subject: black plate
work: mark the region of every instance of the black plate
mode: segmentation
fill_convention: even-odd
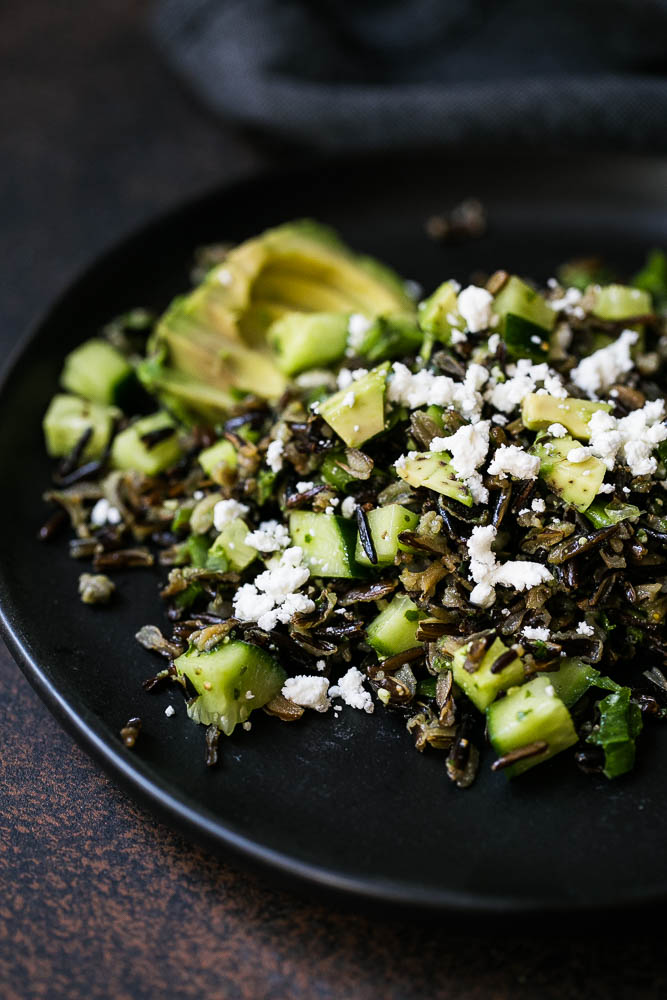
[[[461,162],[425,153],[331,163],[248,181],[213,194],[156,223],[99,261],[52,309],[8,374],[0,402],[2,564],[0,595],[5,634],[23,670],[50,707],[101,763],[148,805],[207,842],[302,879],[364,897],[440,909],[481,911],[562,909],[646,901],[667,895],[667,857],[663,844],[667,818],[667,733],[649,729],[642,739],[638,771],[615,784],[582,775],[566,755],[512,783],[489,773],[487,759],[475,787],[463,793],[449,785],[438,753],[416,754],[398,718],[380,710],[373,717],[346,708],[338,719],[311,714],[297,725],[287,726],[260,714],[251,731],[225,740],[222,769],[212,773],[203,766],[203,730],[189,723],[176,694],[144,695],[139,683],[156,669],[156,661],[134,643],[133,634],[144,622],[163,622],[157,590],[159,572],[135,571],[118,576],[120,598],[114,610],[84,608],[76,598],[77,577],[84,567],[68,558],[64,539],[47,547],[34,539],[45,512],[39,496],[49,482],[49,465],[43,453],[39,420],[53,392],[64,353],[114,315],[134,305],[164,306],[172,294],[186,288],[192,249],[203,242],[241,239],[290,217],[310,215],[336,225],[354,246],[380,256],[428,288],[449,275],[465,279],[473,269],[503,267],[546,279],[564,257],[602,252],[620,267],[637,267],[647,247],[667,243],[667,166],[656,161],[479,158]],[[491,225],[485,239],[446,250],[426,239],[422,223],[429,214],[472,194],[485,200]],[[134,713],[145,721],[140,743],[132,753],[121,746],[118,729]],[[167,720],[163,707],[174,701],[177,715]]]

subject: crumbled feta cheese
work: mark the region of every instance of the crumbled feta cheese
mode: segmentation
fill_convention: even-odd
[[[281,692],[283,696],[301,707],[310,708],[321,713],[326,712],[329,708],[331,703],[327,694],[329,687],[329,681],[325,678],[308,675],[300,675],[287,678]]]
[[[233,499],[225,499],[217,502],[213,509],[213,523],[215,528],[218,532],[222,531],[225,525],[238,518],[242,518],[249,512],[249,507]]]
[[[580,635],[587,637],[590,637],[594,635],[594,628],[583,620],[576,626],[576,632]]]
[[[324,659],[321,659],[316,661],[316,669],[321,672],[325,670],[326,666],[326,663]]]
[[[571,313],[574,307],[578,306],[582,298],[582,292],[578,289],[574,287],[569,287],[561,298],[549,300],[548,303],[551,308],[558,312],[562,311],[566,313]]]
[[[532,500],[531,507],[532,511],[537,513],[541,513],[545,512],[546,508],[546,504],[544,499],[540,498],[536,498]]]
[[[536,479],[540,468],[540,458],[529,454],[523,449],[514,445],[501,445],[496,451],[488,468],[489,474],[504,479],[509,475],[521,480],[529,480]]]
[[[273,472],[279,472],[283,466],[283,450],[284,446],[282,440],[277,439],[270,442],[266,455],[266,462]]]
[[[488,349],[489,353],[493,355],[497,352],[500,341],[500,335],[497,333],[493,333],[488,340]]]
[[[355,498],[351,496],[344,497],[341,507],[341,514],[346,518],[351,518],[355,515],[355,511],[357,506],[357,502]]]
[[[339,680],[337,684],[330,688],[329,693],[332,698],[339,697],[349,706],[370,713],[374,712],[374,706],[370,693],[363,688],[364,675],[355,667],[351,667]]]
[[[571,380],[592,399],[596,399],[599,393],[608,389],[617,381],[620,376],[630,371],[633,366],[630,350],[637,340],[639,335],[636,331],[624,330],[616,340],[606,347],[602,348],[590,355],[581,359],[578,365],[571,371]]]
[[[588,447],[581,446],[571,449],[567,454],[567,461],[573,464],[580,464],[585,462],[592,457],[592,450]]]
[[[308,481],[299,481],[296,485],[296,490],[298,494],[302,494],[308,491],[314,487],[314,482]]]
[[[347,345],[351,352],[357,351],[362,345],[365,335],[372,325],[373,321],[362,314],[358,313],[353,313],[349,318],[347,328],[348,335],[347,340]]]
[[[174,716],[175,714],[175,709],[172,705],[168,705],[165,709],[164,712],[165,716],[170,717]]]
[[[507,378],[504,382],[496,380],[499,373],[494,374],[493,382],[486,394],[486,398],[496,409],[508,414],[518,407],[526,396],[536,390],[538,383],[542,383],[547,393],[558,398],[563,398],[567,396],[567,392],[563,387],[559,377],[551,371],[546,363],[534,364],[528,359],[519,359],[516,364],[507,365]]]
[[[483,402],[479,389],[488,381],[488,371],[482,366],[475,363],[468,366],[464,382],[457,382],[448,376],[439,375],[423,370],[413,374],[403,363],[395,362],[392,367],[392,376],[388,384],[387,395],[389,401],[412,409],[429,405],[452,406],[473,422],[480,419]]]
[[[488,491],[482,484],[481,476],[476,470],[484,463],[488,450],[490,425],[490,421],[481,421],[476,424],[464,425],[452,435],[447,437],[436,437],[431,441],[430,448],[432,452],[447,451],[451,456],[451,463],[457,477],[465,483],[476,502],[486,502],[488,498]]]
[[[107,524],[116,525],[120,523],[122,519],[120,511],[105,498],[100,498],[95,504],[91,510],[90,519],[92,524],[97,527],[101,527]]]
[[[337,385],[339,390],[343,390],[349,388],[353,382],[358,380],[368,374],[368,369],[362,368],[351,370],[343,367],[339,372],[337,378]]]
[[[597,492],[598,495],[603,494],[610,494],[614,492],[615,488],[613,484],[603,482],[600,486]]]
[[[343,405],[351,408],[354,407],[356,401],[356,397],[354,392],[350,390],[346,394],[343,399]]]
[[[292,547],[285,550],[272,567],[259,574],[252,583],[245,584],[237,590],[233,600],[235,617],[243,621],[256,621],[262,629],[269,630],[274,628],[278,622],[287,623],[294,613],[306,613],[315,609],[313,600],[296,591],[305,584],[310,575],[308,568],[302,565],[303,553],[301,547]]]
[[[467,342],[467,335],[463,332],[456,329],[452,329],[450,333],[450,344],[455,345]]]
[[[551,633],[549,629],[545,627],[535,627],[525,626],[522,631],[522,635],[525,639],[529,640],[548,641]]]
[[[546,686],[544,690],[546,695],[550,697],[555,697],[556,694],[555,689],[553,685],[550,684]]]
[[[457,301],[458,311],[465,321],[467,329],[473,333],[479,332],[486,329],[491,325],[493,296],[485,289],[474,285],[470,285],[459,293]]]
[[[492,423],[502,427],[507,425],[509,421],[508,417],[502,414],[497,414],[492,415]]]
[[[259,528],[247,534],[244,540],[245,544],[261,552],[268,553],[277,551],[288,546],[290,542],[290,535],[286,526],[275,520],[268,520],[260,523]]]
[[[476,585],[470,596],[471,603],[484,607],[490,607],[495,601],[495,587],[499,585],[513,588],[518,591],[526,590],[552,579],[552,575],[546,567],[538,563],[523,561],[517,561],[498,564],[492,548],[497,533],[494,526],[475,526],[467,545],[470,561],[470,576]]]
[[[568,432],[566,428],[563,424],[559,423],[552,423],[547,429],[547,431],[552,437],[559,438],[567,436]]]
[[[313,369],[302,373],[296,377],[295,381],[298,386],[305,389],[312,389],[322,387],[334,389],[336,386],[336,380],[333,373],[324,369]]]
[[[667,438],[667,427],[663,422],[665,406],[663,400],[647,402],[642,408],[633,411],[625,417],[617,419],[605,411],[597,411],[590,416],[589,425],[591,434],[590,445],[591,452],[604,461],[608,469],[613,469],[616,457],[619,452],[634,476],[653,474],[657,468],[657,460],[650,455],[657,445]]]

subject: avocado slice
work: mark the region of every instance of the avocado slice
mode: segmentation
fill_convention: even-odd
[[[530,452],[540,458],[540,476],[552,490],[582,513],[586,511],[595,498],[604,479],[606,467],[603,461],[592,456],[582,462],[574,463],[567,460],[568,452],[582,447],[581,443],[569,436],[555,439],[547,435],[537,439]]]
[[[439,286],[428,299],[420,303],[418,308],[419,324],[422,330],[433,335],[445,343],[449,343],[452,331],[456,329],[461,330],[465,329],[465,323],[458,311],[458,285],[452,281],[446,281]]]
[[[371,370],[348,387],[330,396],[319,405],[319,416],[351,447],[357,447],[383,430],[385,425],[384,408],[384,400],[389,363],[387,362]]]
[[[414,487],[425,487],[456,500],[467,506],[472,506],[472,497],[467,487],[456,478],[454,470],[451,464],[451,458],[446,452],[411,452],[401,463],[395,466],[399,476]]]
[[[292,312],[284,315],[272,323],[267,332],[267,342],[274,352],[279,369],[286,375],[295,375],[312,367],[323,367],[341,359],[345,352],[347,341],[349,316],[345,313],[332,313],[324,312],[310,313]]]
[[[160,319],[148,345],[149,357],[138,369],[139,378],[182,420],[216,422],[242,394],[252,393],[268,399],[278,399],[286,386],[285,372],[292,374],[293,360],[282,371],[266,339],[269,327],[288,313],[360,313],[372,317],[389,312],[415,316],[415,307],[399,277],[376,261],[354,254],[331,230],[308,220],[279,226],[239,245],[189,295],[176,299]]]
[[[560,399],[545,394],[529,393],[522,402],[522,420],[525,427],[531,430],[546,430],[551,424],[560,423],[575,437],[584,440],[590,440],[589,419],[595,411],[611,411],[612,407],[610,404],[578,399],[571,397]]]
[[[595,303],[592,309],[593,314],[604,320],[615,321],[628,319],[653,313],[652,295],[646,290],[619,284],[609,284],[599,288],[595,296]]]
[[[499,332],[504,338],[508,314],[520,318],[537,327],[542,331],[551,331],[556,323],[556,313],[539,293],[515,275],[511,275],[496,295],[492,306],[493,310],[500,318]]]

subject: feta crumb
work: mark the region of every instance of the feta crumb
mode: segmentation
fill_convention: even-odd
[[[266,462],[273,472],[279,472],[283,466],[283,450],[284,446],[282,440],[276,439],[269,444],[266,455]]]
[[[287,547],[290,542],[290,535],[286,526],[273,519],[260,522],[259,528],[247,534],[244,540],[245,544],[263,553],[275,552]]]
[[[665,406],[663,400],[649,401],[643,407],[633,411],[625,417],[617,419],[605,411],[597,411],[590,416],[589,427],[591,432],[590,445],[591,452],[605,462],[608,469],[613,469],[618,453],[629,466],[633,476],[651,475],[657,470],[657,461],[651,454],[657,445],[667,438],[667,426],[663,423]]]
[[[527,453],[524,449],[514,445],[501,445],[496,451],[488,468],[489,474],[504,479],[509,475],[521,480],[532,480],[537,478],[540,466],[540,459]]]
[[[636,342],[639,335],[636,331],[624,330],[616,340],[606,347],[602,348],[590,355],[581,359],[578,365],[571,371],[571,380],[591,398],[596,399],[599,393],[608,389],[617,381],[620,376],[630,371],[633,367],[630,349]]]
[[[610,494],[614,492],[615,488],[613,484],[603,482],[600,486],[597,492],[597,495],[604,494]]]
[[[473,423],[481,418],[483,399],[479,391],[488,380],[489,375],[485,367],[475,363],[469,365],[463,382],[457,382],[448,376],[442,375],[435,375],[428,371],[421,370],[413,374],[406,365],[396,361],[392,367],[392,376],[388,383],[387,396],[389,402],[413,409],[428,405],[451,406]]]
[[[299,675],[294,677],[287,678],[281,692],[283,696],[301,707],[309,708],[322,713],[327,711],[331,704],[327,694],[329,687],[329,679],[308,675]]]
[[[321,672],[325,670],[326,666],[326,663],[324,659],[321,659],[316,661],[316,669]]]
[[[242,585],[233,597],[234,615],[242,621],[256,621],[261,628],[268,631],[274,628],[278,622],[287,623],[295,613],[307,613],[315,609],[314,602],[303,594],[297,593],[310,577],[310,570],[302,564],[303,553],[301,547],[292,547],[285,550],[272,567],[259,574],[253,582]]]
[[[313,369],[302,373],[296,377],[295,381],[298,386],[305,389],[311,389],[323,387],[332,389],[336,387],[336,379],[332,372],[324,369]]]
[[[470,285],[459,293],[457,301],[458,311],[465,321],[467,329],[473,333],[479,332],[486,329],[491,325],[493,296],[485,289],[474,285]]]
[[[533,512],[539,513],[543,513],[546,509],[546,504],[544,499],[540,498],[534,498],[531,504],[531,508]]]
[[[470,596],[471,603],[484,607],[490,607],[495,601],[495,588],[499,585],[513,588],[518,591],[526,590],[553,579],[552,575],[546,567],[538,563],[526,561],[517,561],[498,564],[492,548],[497,533],[495,526],[475,526],[467,543],[468,552],[470,557],[470,576],[476,585]]]
[[[547,432],[553,437],[557,438],[561,438],[567,436],[568,432],[566,428],[563,424],[557,422],[552,424],[547,428]]]
[[[356,400],[355,392],[351,391],[347,392],[343,399],[342,404],[343,405],[351,408],[354,407]]]
[[[242,518],[248,513],[250,507],[233,499],[225,499],[217,502],[213,509],[213,523],[215,528],[219,533],[229,523],[235,519]]]
[[[581,447],[576,447],[570,450],[567,455],[567,461],[573,464],[580,464],[585,462],[592,457],[592,452],[589,447],[579,446]]]
[[[308,481],[299,481],[296,485],[296,490],[298,494],[302,494],[308,491],[314,487],[314,482]]]
[[[357,502],[355,498],[351,496],[344,497],[341,507],[341,514],[346,518],[351,518],[355,515],[355,511],[357,506]]]
[[[365,335],[372,325],[373,321],[362,314],[358,313],[354,313],[349,316],[347,327],[347,344],[350,349],[354,351],[358,350],[362,345]]]
[[[122,519],[120,511],[105,498],[100,498],[95,504],[91,510],[90,519],[92,524],[97,527],[101,527],[106,524],[115,525],[119,524]]]
[[[500,335],[497,333],[493,333],[488,339],[488,349],[489,353],[493,355],[497,352],[500,341]]]
[[[253,700],[255,697],[254,693],[250,690],[247,690],[245,694],[245,699],[248,700]]]
[[[456,329],[452,329],[450,333],[450,344],[455,345],[467,342],[467,335],[463,332]]]
[[[576,628],[576,632],[580,635],[587,637],[590,637],[594,635],[594,631],[593,627],[584,621],[581,621]]]
[[[486,398],[494,408],[508,414],[518,407],[527,395],[536,391],[537,384],[541,382],[546,393],[558,398],[565,398],[567,393],[563,386],[559,377],[551,371],[546,363],[534,364],[528,359],[519,359],[516,364],[508,365],[506,371],[508,378],[504,381],[498,381],[498,376],[503,374],[498,370],[494,369],[494,376],[492,384],[486,393]]]
[[[507,417],[502,414],[496,414],[492,415],[492,423],[502,427],[507,425],[509,421],[508,417]]]
[[[488,491],[482,484],[481,476],[475,471],[484,463],[488,450],[490,425],[490,421],[482,421],[478,423],[461,426],[453,435],[446,437],[436,437],[431,441],[430,448],[432,452],[447,451],[451,456],[451,463],[457,477],[464,482],[476,502],[486,502],[488,498]]]
[[[349,706],[370,713],[374,712],[374,705],[370,693],[363,688],[364,675],[355,667],[351,667],[339,680],[337,684],[330,688],[329,693],[332,698],[339,697]]]
[[[555,693],[555,689],[553,685],[550,684],[546,686],[544,690],[546,695],[550,697],[555,697],[556,691]]]
[[[549,629],[545,627],[535,627],[525,626],[522,631],[522,635],[525,639],[529,640],[548,641],[551,633]]]
[[[174,716],[175,714],[175,709],[172,705],[168,705],[165,709],[164,712],[165,716],[170,717]]]
[[[337,385],[339,390],[347,389],[353,382],[358,380],[367,374],[368,374],[368,369],[362,368],[351,370],[343,367],[339,372],[337,378]]]
[[[205,494],[204,490],[198,489],[193,492],[193,499],[197,501],[198,501],[204,498]]]
[[[548,300],[548,303],[551,308],[558,312],[562,311],[566,313],[572,313],[573,309],[578,306],[583,296],[581,291],[574,287],[570,287],[565,292],[562,297],[555,299]]]

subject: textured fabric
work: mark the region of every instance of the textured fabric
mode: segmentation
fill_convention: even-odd
[[[161,0],[154,13],[154,30],[169,59],[208,103],[225,116],[266,131],[323,148],[382,147],[420,143],[451,147],[507,144],[637,148],[654,151],[667,149],[667,0],[560,0],[547,4],[529,0],[358,0],[351,2],[292,0]]]

